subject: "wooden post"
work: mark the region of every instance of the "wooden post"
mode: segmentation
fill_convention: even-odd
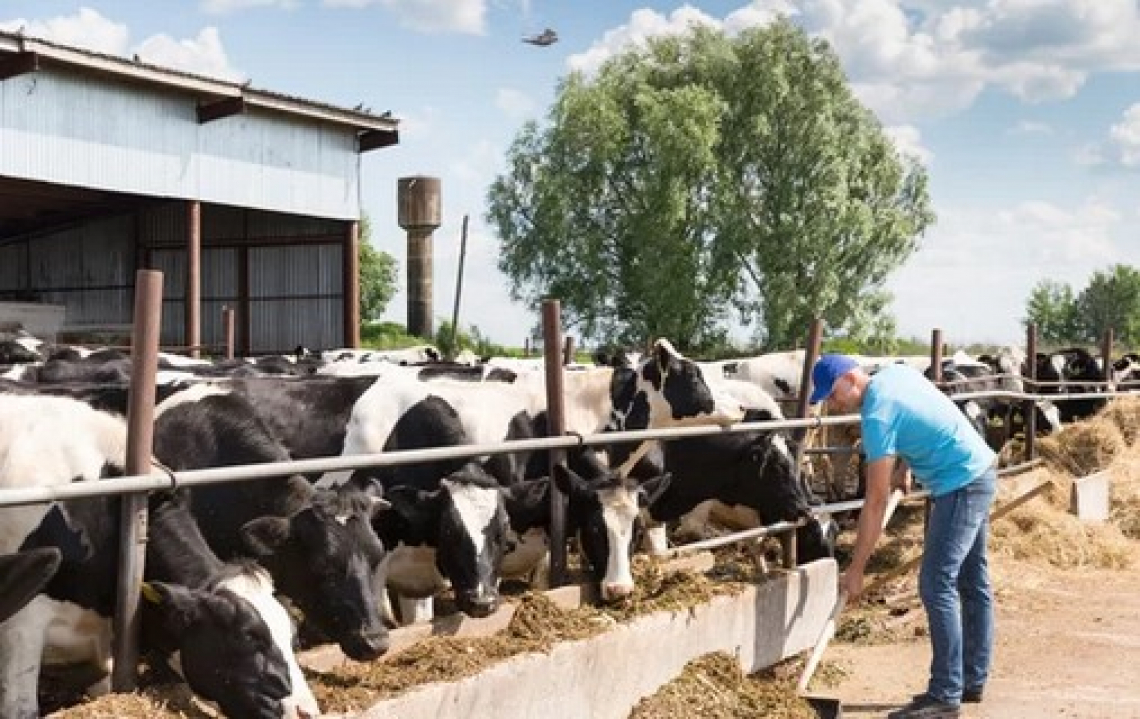
[[[542,311],[548,428],[548,436],[562,436],[565,432],[565,417],[561,345],[560,301],[556,299],[543,299]],[[555,484],[553,466],[565,458],[564,450],[550,450],[550,510],[551,514],[550,531],[550,581],[552,587],[560,586],[566,582],[567,559],[565,514],[566,510],[566,500]]]
[[[187,202],[187,251],[186,284],[184,296],[185,324],[185,343],[190,357],[196,358],[200,357],[201,334],[201,207],[200,201],[192,200]]]
[[[225,349],[225,359],[230,360],[234,359],[235,355],[235,324],[234,311],[232,307],[224,306],[222,312],[222,319],[224,335]]]
[[[943,380],[942,366],[944,357],[943,348],[943,334],[941,329],[932,329],[931,349],[930,353],[931,359],[931,379],[941,390],[941,384]]]
[[[354,220],[346,223],[342,254],[343,282],[343,335],[344,347],[360,348],[360,325],[361,321],[360,308],[360,254],[359,221]]]
[[[131,384],[128,402],[128,429],[126,453],[126,471],[128,475],[141,475],[150,473],[153,444],[153,423],[162,299],[162,272],[141,269],[136,274],[131,360],[132,364]],[[128,692],[135,688],[137,679],[139,622],[138,617],[139,594],[144,573],[147,534],[147,495],[143,493],[123,495],[121,502],[120,521],[119,569],[116,590],[116,604],[114,620],[112,685],[115,691]]]
[[[1036,455],[1035,439],[1036,435],[1036,400],[1028,399],[1023,402],[1024,461],[1033,461]],[[1037,334],[1037,326],[1030,322],[1027,326],[1027,357],[1025,366],[1022,371],[1024,376],[1029,380],[1025,385],[1028,392],[1035,394],[1039,393],[1036,381],[1036,360],[1038,339]]]
[[[564,366],[571,364],[574,360],[574,340],[572,336],[567,336],[564,338],[562,362]]]

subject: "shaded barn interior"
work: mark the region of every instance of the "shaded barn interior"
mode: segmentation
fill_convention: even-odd
[[[163,346],[220,354],[224,343],[223,306],[235,310],[235,348],[239,354],[262,354],[309,348],[359,345],[358,245],[361,153],[398,143],[398,122],[390,114],[374,115],[253,88],[248,84],[209,78],[0,32],[0,330],[21,325],[21,311],[46,310],[59,316],[59,338],[121,344],[129,338],[136,270],[153,268],[164,272]]]

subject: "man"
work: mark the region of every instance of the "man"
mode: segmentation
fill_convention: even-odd
[[[879,538],[896,462],[903,461],[933,497],[919,581],[919,593],[927,614],[933,654],[928,688],[908,705],[888,715],[888,719],[937,719],[958,717],[961,702],[980,702],[992,659],[994,615],[986,552],[989,509],[996,490],[996,456],[952,402],[919,372],[903,364],[889,365],[870,377],[852,358],[842,355],[823,355],[814,366],[812,404],[827,400],[833,413],[860,413],[866,465],[866,491],[850,565],[839,581],[851,601],[861,594],[865,566]]]

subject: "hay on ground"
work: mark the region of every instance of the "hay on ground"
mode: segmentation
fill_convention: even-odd
[[[1083,477],[1106,468],[1126,450],[1127,444],[1121,430],[1113,420],[1103,415],[1068,426],[1056,434],[1040,439],[1037,444],[1038,451],[1050,468],[1073,477]]]
[[[1140,397],[1134,396],[1126,396],[1116,398],[1110,401],[1098,416],[1106,419],[1114,423],[1120,431],[1123,438],[1129,446],[1133,445],[1140,436]]]
[[[759,717],[770,719],[813,719],[816,715],[807,702],[796,694],[794,680],[767,671],[746,678],[735,658],[728,654],[717,652],[700,657],[688,663],[678,677],[659,688],[657,692],[639,701],[630,715],[630,719],[752,719]]]
[[[47,715],[52,719],[116,719],[127,718],[150,719],[212,719],[221,715],[193,698],[186,685],[160,685],[146,688],[138,692],[108,694]]]

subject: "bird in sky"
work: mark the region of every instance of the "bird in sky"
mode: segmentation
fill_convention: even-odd
[[[537,35],[525,36],[522,39],[523,42],[537,46],[545,47],[554,44],[559,39],[557,34],[552,28],[546,28],[543,32]]]

